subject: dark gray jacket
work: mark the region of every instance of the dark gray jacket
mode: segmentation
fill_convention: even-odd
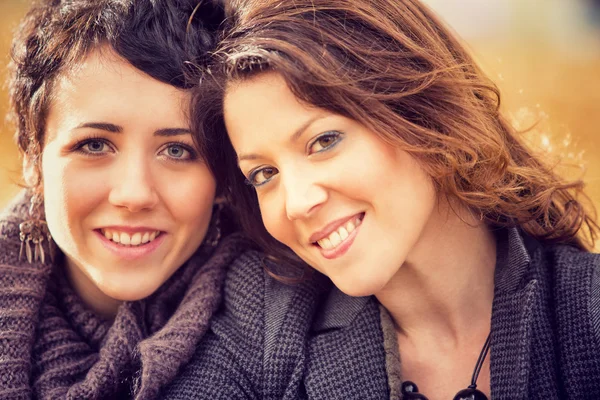
[[[239,264],[241,268],[231,270],[226,282],[224,304],[192,361],[164,395],[167,399],[390,399],[390,391],[378,304],[373,297],[353,298],[342,294],[318,273],[309,281],[297,286],[287,286],[272,279],[264,272],[260,253],[251,253]],[[517,229],[500,233],[491,326],[491,390],[493,399],[600,399],[600,255],[583,252],[568,246],[545,246],[529,238],[522,239]]]

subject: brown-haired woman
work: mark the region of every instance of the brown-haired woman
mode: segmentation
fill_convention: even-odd
[[[232,232],[232,224],[214,203],[218,186],[200,145],[195,144],[189,124],[190,84],[183,73],[188,61],[203,65],[224,15],[221,4],[191,0],[38,0],[21,22],[13,43],[10,88],[19,146],[23,155],[27,188],[0,216],[0,399],[152,399],[160,397],[161,390],[172,382],[181,367],[189,361],[208,328],[210,319],[220,303],[225,271],[248,257],[243,240]]]
[[[214,322],[211,337],[199,350],[199,357],[181,378],[192,386],[218,380],[219,388],[210,392],[227,398],[418,399],[600,399],[600,256],[589,252],[598,227],[579,201],[582,183],[565,183],[533,155],[498,111],[499,95],[458,41],[428,9],[416,0],[296,0],[246,2],[236,25],[219,47],[212,93],[204,85],[199,92],[195,117],[204,143],[213,143],[216,164],[247,229],[274,259],[294,261],[291,251],[318,272],[293,287],[278,282],[262,271],[247,269],[230,276],[224,311]],[[221,360],[219,370],[206,369],[208,356]],[[225,126],[230,141],[219,138]]]

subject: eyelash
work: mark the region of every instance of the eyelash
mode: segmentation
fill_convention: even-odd
[[[338,131],[328,131],[321,134],[308,144],[307,148],[307,152],[309,155],[314,154],[325,152],[330,150],[338,144],[341,140],[342,133]],[[256,188],[262,186],[270,181],[272,177],[267,179],[263,182],[259,183],[254,182],[256,175],[262,172],[267,169],[273,169],[278,170],[274,167],[259,167],[249,172],[248,178],[244,180],[246,185],[252,186]],[[317,142],[324,138],[332,138],[336,140],[327,146],[325,146],[321,149],[312,153],[309,151]]]
[[[73,146],[72,151],[82,154],[89,157],[98,157],[104,155],[106,152],[91,152],[84,149],[86,145],[96,142],[102,143],[106,146],[110,147],[110,142],[107,140],[99,136],[92,135],[81,140]],[[169,147],[176,146],[180,147],[189,153],[189,158],[185,159],[180,159],[168,156],[166,156],[170,161],[179,162],[189,162],[197,160],[199,157],[198,152],[186,143],[179,141],[174,141],[164,144],[159,153],[161,153],[169,148]]]

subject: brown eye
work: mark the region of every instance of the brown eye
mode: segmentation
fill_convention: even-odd
[[[341,139],[341,133],[336,131],[331,131],[323,134],[316,138],[312,143],[309,148],[309,154],[317,153],[328,150],[336,145]]]
[[[335,141],[333,137],[329,136],[328,136],[317,139],[317,142],[320,146],[324,148],[329,146],[330,145]]]
[[[250,183],[254,186],[260,186],[266,183],[274,176],[278,173],[277,169],[273,167],[266,167],[259,169],[252,172],[249,178]]]
[[[273,168],[269,167],[262,170],[262,175],[265,180],[268,179],[269,179],[276,174],[276,172],[275,168]]]

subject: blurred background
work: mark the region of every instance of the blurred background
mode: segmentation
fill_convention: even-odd
[[[517,128],[524,130],[534,125],[533,129],[523,133],[530,145],[550,158],[553,162],[562,161],[559,172],[570,178],[583,178],[587,185],[587,192],[600,210],[600,112],[600,0],[423,0],[432,8],[464,39],[480,64],[502,91],[503,110]],[[14,127],[0,120],[0,209],[19,190],[20,162],[13,139]],[[0,81],[5,82],[11,35],[30,2],[25,0],[0,0]],[[0,95],[0,115],[6,115],[7,97],[6,85],[2,85]]]

